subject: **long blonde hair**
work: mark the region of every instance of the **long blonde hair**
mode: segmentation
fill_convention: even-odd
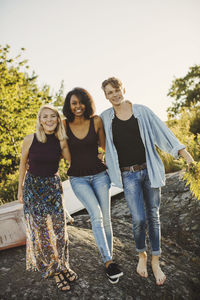
[[[45,109],[49,109],[56,113],[58,119],[58,123],[56,128],[55,131],[55,136],[61,141],[67,138],[64,126],[62,122],[61,117],[58,110],[53,106],[49,104],[46,104],[42,105],[38,113],[38,115],[36,125],[36,136],[38,141],[44,143],[47,141],[46,135],[44,131],[43,126],[41,126],[40,121],[41,115],[43,110]]]

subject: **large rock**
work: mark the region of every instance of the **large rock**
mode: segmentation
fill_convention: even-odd
[[[57,290],[53,279],[43,280],[38,273],[30,273],[25,271],[25,246],[17,248],[1,251],[0,256],[0,300],[15,299],[41,299],[100,300],[129,300],[134,299],[139,300],[146,299],[187,299],[192,300],[199,299],[200,291],[200,284],[199,280],[200,276],[199,235],[199,225],[200,202],[194,199],[179,177],[181,173],[167,174],[167,186],[162,189],[161,221],[162,225],[162,252],[161,265],[167,277],[167,281],[162,287],[156,286],[155,281],[151,269],[149,255],[148,267],[149,277],[145,279],[140,278],[135,271],[138,259],[132,233],[131,217],[126,203],[122,194],[113,198],[112,203],[112,218],[114,237],[114,260],[119,263],[124,273],[118,284],[114,285],[109,283],[104,272],[104,268],[94,240],[88,214],[84,211],[74,216],[75,222],[73,226],[69,226],[68,229],[70,240],[70,262],[71,266],[78,274],[79,278],[71,287],[71,291],[67,292],[61,292]]]

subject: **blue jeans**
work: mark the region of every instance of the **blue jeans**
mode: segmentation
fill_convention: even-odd
[[[73,190],[78,199],[80,200],[87,210],[90,216],[90,219],[92,224],[92,228],[95,240],[102,257],[104,263],[112,259],[113,239],[112,227],[111,223],[110,202],[110,180],[108,175],[106,171],[94,175],[78,177],[70,176],[70,182]]]
[[[146,230],[146,219],[148,223],[149,238],[152,254],[153,255],[160,255],[161,251],[160,246],[160,222],[159,213],[160,201],[161,197],[160,188],[152,188],[150,182],[148,174],[147,169],[142,170],[134,172],[130,171],[126,171],[122,172],[122,177],[124,189],[124,194],[130,210],[132,217],[133,229],[134,237],[136,245],[136,249],[138,252],[142,252],[146,251],[146,238],[145,234]]]

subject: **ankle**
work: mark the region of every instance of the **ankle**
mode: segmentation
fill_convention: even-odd
[[[143,259],[147,258],[147,254],[146,251],[144,252],[139,252],[139,258]]]
[[[105,263],[105,267],[108,268],[108,266],[112,263],[114,262],[111,260],[110,260]]]
[[[152,265],[159,265],[159,256],[152,256]]]

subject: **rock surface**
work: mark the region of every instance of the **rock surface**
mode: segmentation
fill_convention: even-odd
[[[20,299],[47,299],[94,300],[130,300],[134,299],[138,300],[159,299],[159,300],[178,299],[196,300],[200,298],[200,201],[195,200],[190,194],[189,190],[180,179],[180,172],[167,175],[167,184],[162,190],[161,218],[162,230],[162,253],[161,262],[162,268],[167,277],[166,283],[162,287],[156,286],[151,268],[149,255],[148,268],[149,277],[146,279],[140,278],[136,271],[138,257],[135,248],[132,231],[131,217],[122,193],[112,199],[112,218],[114,237],[114,259],[120,265],[124,275],[116,286],[109,283],[104,272],[104,268],[93,237],[88,214],[85,210],[74,216],[75,221],[74,225],[68,227],[70,242],[70,265],[77,273],[79,278],[73,285],[72,283],[70,292],[62,292],[57,290],[53,279],[43,280],[38,273],[25,272],[25,246],[11,249],[0,252],[0,300]]]

